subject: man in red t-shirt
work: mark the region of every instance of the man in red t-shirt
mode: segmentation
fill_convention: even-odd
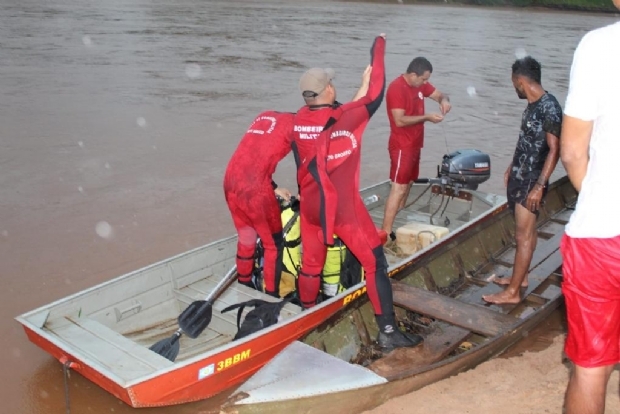
[[[390,179],[392,183],[391,190],[385,204],[385,211],[382,229],[390,235],[391,241],[395,240],[395,235],[392,230],[393,223],[398,210],[403,208],[408,196],[411,185],[419,176],[420,156],[424,141],[424,122],[439,123],[450,110],[451,106],[448,96],[441,92],[428,82],[433,70],[431,63],[425,57],[416,57],[409,65],[406,73],[401,75],[391,82],[388,88],[386,97],[387,107],[387,112],[391,130],[388,148],[390,156]],[[430,98],[439,103],[441,113],[425,113],[424,98]]]
[[[278,290],[281,276],[283,241],[280,207],[276,195],[289,201],[291,195],[289,191],[283,188],[278,188],[271,178],[279,161],[291,151],[292,138],[290,134],[292,129],[294,113],[266,111],[257,116],[243,137],[228,164],[224,179],[224,187],[225,197],[238,233],[236,262],[237,266],[238,282],[251,287],[263,288],[259,286],[253,286],[252,275],[257,237],[260,237],[264,251],[264,263],[263,268],[266,293],[279,298]]]

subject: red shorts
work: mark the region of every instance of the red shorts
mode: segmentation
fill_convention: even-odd
[[[568,326],[568,333],[565,346],[565,353],[576,365],[588,368],[612,365],[620,362],[620,236],[605,239],[587,238],[574,238],[564,235],[561,245],[563,260],[563,279],[562,290],[565,297]]]
[[[393,148],[389,148],[390,162],[390,180],[395,183],[400,184],[408,184],[419,178],[419,174],[421,148],[402,149]]]

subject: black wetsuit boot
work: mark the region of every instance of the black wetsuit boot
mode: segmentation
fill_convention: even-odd
[[[397,327],[394,314],[390,315],[376,315],[376,319],[379,326],[379,333],[377,341],[381,349],[385,354],[397,348],[408,347],[414,347],[422,343],[423,339],[420,335],[404,333]]]

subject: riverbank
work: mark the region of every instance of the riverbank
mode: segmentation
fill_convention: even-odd
[[[403,3],[430,3],[453,4],[488,6],[501,7],[499,6],[518,7],[543,8],[570,11],[582,11],[602,13],[619,13],[617,7],[616,9],[611,0],[421,0],[402,0]]]
[[[411,412],[411,407],[415,407],[415,412],[430,413],[461,414],[465,413],[492,414],[496,413],[511,414],[561,413],[571,365],[564,360],[562,354],[565,335],[555,337],[550,347],[539,352],[526,351],[521,355],[506,359],[502,358],[493,359],[482,364],[475,369],[464,372],[416,391],[391,400],[378,407],[362,414],[398,414]],[[620,413],[620,399],[618,393],[619,371],[615,370],[612,375],[607,388],[605,414]]]

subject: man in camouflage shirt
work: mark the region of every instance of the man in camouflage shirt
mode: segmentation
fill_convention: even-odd
[[[509,207],[515,217],[516,227],[515,231],[516,249],[512,277],[498,278],[494,281],[501,285],[508,285],[504,291],[482,297],[485,301],[498,304],[509,303],[520,303],[520,288],[528,286],[528,273],[537,240],[536,220],[544,197],[547,191],[548,181],[558,161],[560,148],[560,136],[562,120],[562,109],[555,97],[544,90],[541,84],[541,66],[534,58],[528,56],[514,62],[512,69],[512,81],[519,99],[527,99],[528,103],[522,117],[521,129],[512,162],[507,169],[504,177]]]

